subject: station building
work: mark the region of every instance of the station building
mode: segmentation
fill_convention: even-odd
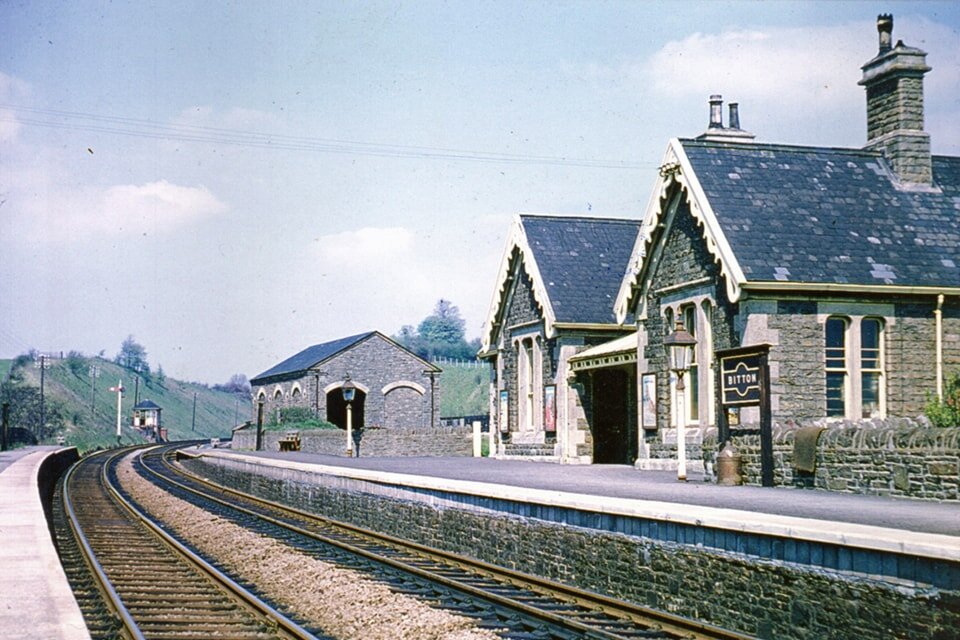
[[[315,416],[344,428],[346,424],[346,407],[341,390],[348,379],[356,386],[355,398],[352,404],[352,424],[355,429],[372,428],[405,428],[434,427],[439,425],[440,368],[424,360],[379,331],[371,331],[311,346],[290,357],[251,379],[255,417],[259,403],[263,403],[265,422],[280,417],[283,409],[297,407],[311,411]]]
[[[680,324],[697,340],[686,387],[683,419],[695,439],[716,424],[720,410],[717,350],[765,344],[769,350],[771,418],[780,425],[920,416],[928,399],[942,393],[946,377],[960,370],[960,157],[933,156],[923,122],[923,77],[929,70],[925,52],[892,40],[892,17],[879,17],[879,52],[861,68],[867,96],[867,145],[857,149],[760,143],[740,126],[737,105],[731,104],[728,123],[724,125],[722,98],[711,96],[708,130],[698,138],[670,140],[629,257],[612,308],[616,318],[604,330],[617,338],[597,345],[598,332],[567,348],[564,370],[551,369],[543,382],[575,390],[583,411],[574,415],[596,439],[608,421],[622,421],[638,435],[619,456],[593,455],[592,462],[636,460],[637,466],[657,467],[656,446],[676,442],[678,411],[677,381],[669,366],[663,340]],[[524,349],[537,350],[539,336],[525,342],[511,331],[503,338],[505,323],[494,313],[489,340],[528,358]],[[606,302],[606,285],[594,279],[580,280],[581,308]],[[498,364],[497,392],[514,398],[514,378],[522,385],[526,375],[504,364]],[[740,414],[725,408],[723,416],[735,423],[756,423],[757,409],[745,407]],[[543,413],[543,392],[534,388],[532,413]],[[550,278],[567,283],[579,275],[574,271]],[[506,300],[503,266],[498,294]],[[521,406],[532,394],[520,386]]]
[[[625,405],[634,382],[635,365],[603,373],[595,382],[599,398],[605,399],[596,416],[570,373],[568,359],[584,349],[633,332],[633,328],[616,322],[613,304],[639,228],[638,221],[595,217],[518,214],[511,225],[482,338],[481,358],[491,362],[494,380],[491,395],[491,424],[497,435],[498,455],[575,462],[601,461],[631,463],[636,456],[637,433],[634,407]],[[603,410],[615,404],[622,409],[613,416]]]
[[[650,375],[655,422],[644,424],[647,442],[677,424],[676,379],[669,371],[663,341],[679,321],[697,340],[689,378],[685,425],[715,425],[719,408],[716,350],[749,345],[769,345],[771,415],[775,422],[808,422],[821,419],[854,421],[920,415],[928,398],[942,392],[945,375],[960,370],[960,158],[931,155],[929,134],[923,128],[923,75],[929,71],[923,51],[899,43],[891,47],[892,18],[883,15],[879,21],[880,49],[862,68],[867,97],[867,145],[861,149],[760,144],[740,128],[737,108],[732,105],[729,123],[723,126],[720,98],[712,97],[708,132],[695,139],[675,139],[669,143],[616,304],[618,321],[636,318],[638,376]],[[748,423],[758,421],[755,414],[727,416]]]

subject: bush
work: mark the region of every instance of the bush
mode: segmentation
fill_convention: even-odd
[[[942,399],[934,397],[929,398],[924,411],[926,416],[935,427],[960,427],[960,372],[952,375],[947,381]]]

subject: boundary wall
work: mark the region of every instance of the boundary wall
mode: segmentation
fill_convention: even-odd
[[[815,470],[811,473],[794,469],[794,448],[798,425],[773,425],[774,485],[819,489],[838,492],[955,502],[960,502],[960,427],[944,428],[926,426],[909,419],[895,419],[813,424],[824,429],[817,440]],[[742,473],[745,484],[760,486],[760,435],[733,436],[732,441],[742,458]],[[718,442],[716,428],[694,430],[688,441],[688,459],[703,459],[705,470],[714,476]],[[650,443],[651,458],[674,461],[676,457],[675,429]]]
[[[189,468],[228,486],[309,510],[328,517],[668,611],[764,638],[790,639],[841,638],[857,628],[857,638],[956,638],[960,627],[960,543],[955,537],[680,504],[602,497],[239,456],[212,451],[183,462]]]
[[[359,449],[360,456],[473,456],[472,425],[460,427],[385,429],[367,428],[362,431]],[[304,452],[343,456],[346,450],[346,432],[340,429],[300,430],[301,448]],[[256,428],[252,427],[234,431],[231,449],[236,450],[255,450]],[[264,451],[279,451],[279,440],[287,432],[283,430],[276,431],[272,430],[263,432]]]

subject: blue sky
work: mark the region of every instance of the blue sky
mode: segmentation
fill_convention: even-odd
[[[375,328],[390,334],[427,316],[439,298],[451,299],[464,313],[469,338],[481,334],[510,220],[518,211],[640,217],[668,139],[696,135],[705,129],[711,92],[740,103],[741,122],[759,141],[861,147],[865,140],[865,107],[859,67],[877,53],[876,14],[894,13],[894,38],[928,51],[926,124],[935,152],[960,156],[960,5],[953,2],[272,2],[80,2],[0,2],[0,358],[30,349],[115,354],[129,333],[147,348],[149,362],[176,377],[217,383],[238,372],[253,376],[309,344]]]

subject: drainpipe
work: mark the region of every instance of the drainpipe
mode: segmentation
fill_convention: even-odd
[[[944,294],[939,294],[937,298],[937,306],[934,312],[935,317],[936,347],[936,387],[938,399],[942,401],[943,397],[943,338],[942,315],[942,308],[944,300]]]

